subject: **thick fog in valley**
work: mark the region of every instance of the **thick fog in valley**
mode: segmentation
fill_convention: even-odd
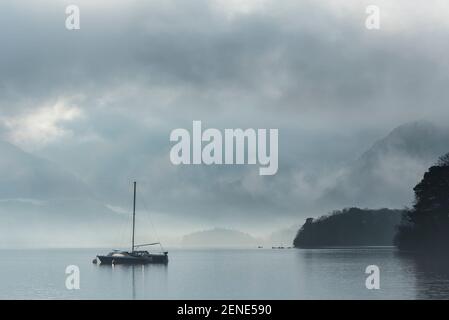
[[[5,0],[0,3],[0,138],[0,247],[71,246],[128,246],[130,238],[132,205],[132,182],[137,180],[137,237],[142,243],[159,239],[170,245],[197,238],[189,233],[213,229],[225,234],[237,229],[242,240],[252,245],[281,240],[283,232],[291,237],[307,217],[315,217],[346,207],[402,209],[413,204],[413,187],[438,157],[449,151],[449,130],[446,123],[449,118],[448,2],[434,0],[425,2],[340,0],[336,1],[214,0],[176,1],[41,1]],[[191,131],[193,120],[201,120],[204,128],[279,129],[279,169],[274,176],[260,176],[258,165],[173,165],[170,161],[170,132],[178,127]],[[381,26],[378,31],[365,28],[366,8],[370,3],[381,8]],[[80,7],[80,30],[67,31],[65,8],[69,3]]]

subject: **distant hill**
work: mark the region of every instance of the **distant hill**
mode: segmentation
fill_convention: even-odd
[[[404,211],[400,210],[383,209],[375,210],[351,208],[340,211],[333,212],[332,214],[315,219],[309,218],[298,232],[293,245],[300,248],[315,247],[350,246],[392,246],[398,225],[400,224]]]
[[[217,228],[196,232],[186,235],[182,239],[182,244],[192,246],[208,246],[215,247],[238,246],[255,246],[258,242],[255,238],[248,234],[238,231],[229,229]]]
[[[0,174],[2,178],[2,182],[0,185],[0,197],[3,199],[34,199],[45,200],[65,198],[80,198],[88,196],[90,191],[84,183],[62,167],[48,160],[33,155],[5,141],[0,141]]]
[[[412,203],[413,199],[412,188],[420,179],[429,166],[436,162],[438,158],[449,150],[449,129],[439,127],[430,122],[424,121],[418,121],[399,126],[384,138],[376,142],[353,163],[346,168],[334,186],[328,189],[319,201],[333,207],[346,207],[353,206],[374,208],[385,207],[404,207]]]
[[[112,225],[122,225],[127,218],[112,211],[100,201],[96,199],[89,187],[63,167],[57,164],[24,151],[8,142],[0,141],[0,174],[2,181],[0,185],[0,247],[26,246],[69,245],[95,245],[94,241],[103,237],[98,234],[110,237]],[[108,238],[104,243],[111,242]]]
[[[298,229],[298,226],[294,226],[275,231],[270,234],[268,239],[268,243],[269,245],[280,246],[291,246],[294,238],[297,233]]]

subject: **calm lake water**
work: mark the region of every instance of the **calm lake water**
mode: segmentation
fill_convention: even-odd
[[[91,262],[97,253],[106,253],[108,249],[1,250],[0,279],[0,298],[5,299],[449,299],[449,268],[428,260],[422,261],[398,254],[393,248],[348,248],[344,249],[289,249],[283,250],[261,249],[169,249],[169,265],[125,266],[97,266]],[[380,268],[380,290],[368,290],[365,286],[365,267],[374,264]],[[65,286],[66,275],[65,270],[67,265],[77,265],[80,269],[80,290],[68,290]]]

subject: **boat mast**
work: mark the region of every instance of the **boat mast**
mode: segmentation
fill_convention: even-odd
[[[136,183],[134,180],[134,188],[133,205],[133,215],[132,238],[132,248],[131,252],[134,252],[134,248],[135,248],[134,244],[135,230],[135,217],[136,199]]]

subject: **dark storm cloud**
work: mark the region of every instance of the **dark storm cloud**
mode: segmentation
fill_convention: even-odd
[[[418,108],[424,97],[446,98],[443,86],[448,76],[434,55],[448,46],[441,41],[446,35],[442,30],[405,30],[406,37],[387,30],[371,33],[364,28],[364,5],[358,5],[359,15],[339,17],[329,8],[310,2],[286,2],[270,5],[266,11],[237,16],[231,20],[225,15],[210,8],[213,1],[173,2],[169,5],[163,2],[115,4],[79,2],[82,16],[82,29],[71,33],[64,28],[64,3],[13,1],[3,4],[6,19],[1,20],[3,51],[1,56],[3,97],[19,98],[34,96],[46,98],[50,95],[75,94],[101,95],[123,85],[125,91],[137,87],[141,94],[154,86],[177,91],[191,99],[191,107],[202,108],[200,99],[209,94],[219,101],[220,95],[229,95],[253,100],[259,106],[285,108],[293,110],[357,108],[389,108],[407,104],[409,108]],[[431,31],[437,48],[422,48],[414,45]],[[224,108],[242,107],[233,105]]]
[[[312,201],[334,181],[340,167],[368,148],[372,141],[401,123],[423,117],[440,119],[448,116],[448,102],[447,24],[438,13],[445,4],[435,0],[435,12],[423,9],[420,17],[404,0],[393,4],[377,1],[383,13],[381,30],[371,31],[364,28],[365,6],[374,2],[344,1],[329,4],[325,1],[197,1],[69,1],[3,1],[0,5],[0,116],[4,121],[1,131],[6,139],[36,121],[45,121],[50,127],[43,141],[32,140],[32,151],[64,165],[98,190],[105,202],[122,206],[120,195],[126,192],[127,182],[135,178],[142,181],[143,192],[149,197],[152,210],[178,217],[208,221],[250,221],[255,214],[272,217],[319,210]],[[206,127],[255,127],[280,128],[280,171],[271,178],[257,176],[255,168],[174,167],[169,161],[169,132],[178,127],[190,128],[192,120],[203,120]],[[67,31],[64,25],[67,4],[78,4],[81,11],[81,31]],[[59,101],[64,105],[58,117],[36,112]],[[68,117],[69,110],[78,110],[79,116]],[[39,127],[28,130],[33,135]],[[58,132],[56,139],[47,137]],[[26,142],[21,147],[30,148]]]

